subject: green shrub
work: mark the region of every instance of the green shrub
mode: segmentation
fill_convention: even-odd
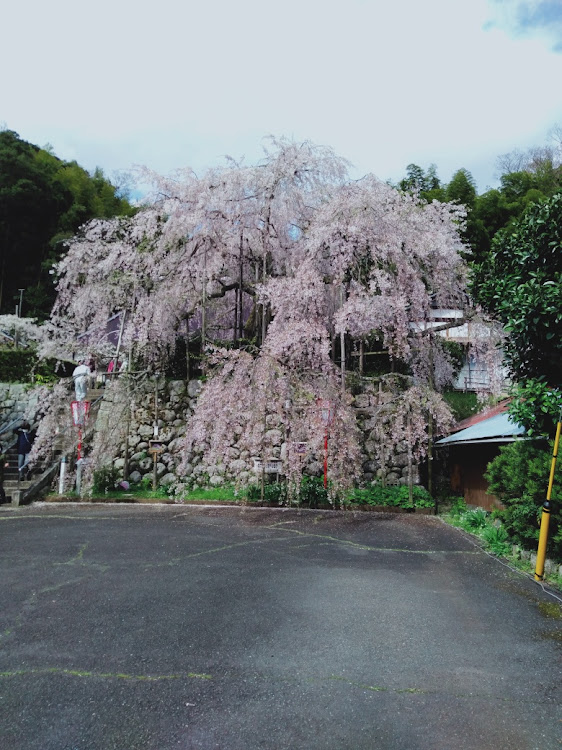
[[[398,507],[410,510],[417,508],[434,508],[434,499],[425,488],[420,486],[414,486],[412,489],[412,502],[410,498],[409,488],[405,485],[384,487],[378,483],[365,488],[352,490],[348,497],[349,501],[359,505],[364,504],[374,506]]]
[[[285,483],[272,483],[264,485],[264,502],[272,506],[283,505],[286,503],[287,497],[287,488]],[[247,500],[250,502],[261,502],[261,485],[250,485],[247,490]]]
[[[500,519],[511,539],[527,549],[535,550],[537,545],[541,509],[546,496],[551,466],[551,457],[550,446],[544,442],[524,440],[512,443],[502,448],[499,455],[491,462],[485,475],[489,483],[489,492],[497,496],[505,507],[494,512],[494,517]],[[559,469],[553,486],[547,555],[554,560],[562,561],[562,512],[561,508],[562,494]]]
[[[64,376],[70,376],[75,364],[64,362],[59,364],[59,368],[56,373],[57,359],[39,360],[34,350],[28,349],[0,348],[0,382],[14,382],[27,383],[33,381],[40,383],[53,382]]]
[[[301,481],[298,493],[298,504],[307,506],[311,508],[315,508],[329,503],[328,493],[323,484],[323,478],[304,476]],[[288,503],[288,488],[286,483],[272,483],[264,485],[264,501],[270,505],[284,505]],[[250,485],[247,489],[247,498],[249,502],[261,502],[261,485]]]
[[[328,491],[324,486],[324,482],[323,478],[317,477],[304,476],[301,481],[299,496],[300,505],[307,505],[311,508],[316,508],[320,505],[325,505],[329,503]]]
[[[119,471],[112,465],[108,465],[94,471],[93,476],[93,492],[99,494],[106,494],[115,489],[119,481]]]
[[[37,361],[37,358],[34,352],[28,349],[10,349],[0,349],[0,382],[29,382],[31,373]]]
[[[508,536],[507,532],[503,526],[487,525],[482,531],[482,537],[486,542],[492,553],[498,556],[506,556],[510,551],[510,545],[508,541]]]
[[[478,508],[474,510],[469,510],[462,514],[460,517],[461,526],[470,531],[477,531],[486,527],[488,519],[487,513],[482,508]]]
[[[467,506],[464,498],[460,497],[456,497],[451,499],[451,506],[449,512],[453,518],[457,518],[467,511]]]
[[[153,478],[152,474],[145,474],[140,481],[140,487],[144,490],[152,490],[153,482]]]

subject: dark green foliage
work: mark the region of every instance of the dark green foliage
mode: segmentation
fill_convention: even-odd
[[[464,498],[460,497],[456,497],[451,500],[451,504],[450,508],[449,513],[452,517],[457,518],[467,511],[467,506]]]
[[[533,205],[510,232],[503,232],[495,239],[488,267],[481,277],[481,285],[478,291],[479,300],[506,325],[510,335],[506,350],[512,373],[519,379],[545,377],[548,383],[557,384],[562,374],[562,341],[559,336],[562,325],[562,193],[546,203]]]
[[[18,382],[22,383],[54,381],[61,377],[69,376],[75,365],[71,363],[57,363],[55,359],[39,360],[33,350],[27,349],[1,348],[0,353],[0,382]]]
[[[26,349],[15,349],[11,348],[0,350],[0,382],[8,383],[9,382],[30,382],[30,375],[36,362],[36,356],[34,352]]]
[[[405,375],[410,374],[410,370],[404,361],[397,359],[392,359],[387,351],[375,352],[366,353],[364,359],[365,363],[364,368],[364,374],[374,376],[384,375],[390,373],[396,373]]]
[[[14,313],[19,297],[18,289],[24,289],[23,315],[44,318],[49,314],[54,297],[52,278],[48,272],[54,262],[59,259],[64,251],[63,241],[73,235],[81,224],[95,217],[107,217],[132,213],[133,209],[98,169],[92,176],[75,162],[63,162],[52,153],[20,139],[16,132],[5,130],[0,132],[0,312]]]
[[[93,476],[93,493],[106,494],[115,489],[119,481],[119,471],[112,465],[108,465],[94,471]]]
[[[444,399],[451,410],[456,420],[461,421],[477,413],[479,407],[477,395],[474,392],[452,391],[442,393]]]
[[[375,484],[368,487],[354,490],[350,493],[348,498],[351,503],[362,505],[379,506],[397,507],[412,511],[416,508],[433,508],[435,503],[432,497],[426,489],[420,486],[416,486],[412,487],[413,502],[410,500],[409,489],[406,485],[384,487],[378,484]]]
[[[562,234],[562,192],[545,201],[531,206],[517,223],[497,234],[485,262],[475,267],[471,291],[483,307],[503,323],[509,335],[504,347],[506,361],[513,379],[529,392],[518,394],[518,401],[527,400],[527,413],[531,396],[537,399],[536,407],[528,419],[524,409],[518,415],[526,427],[536,431],[551,432],[559,408],[560,396],[550,404],[545,392],[550,388],[560,390],[562,381]],[[550,405],[554,411],[549,413]]]
[[[527,549],[536,550],[538,538],[541,509],[546,496],[551,468],[551,450],[545,441],[517,441],[501,449],[499,456],[490,463],[485,476],[489,483],[489,492],[499,498],[505,509],[494,511],[494,515],[501,520],[511,538]],[[562,561],[562,512],[561,508],[562,492],[561,469],[558,464],[552,494],[552,508],[549,529],[549,543],[547,551],[548,556]]]
[[[465,363],[467,358],[466,347],[459,343],[451,340],[442,339],[438,342],[445,351],[450,359],[454,369],[455,376],[460,372]]]
[[[327,490],[323,487],[323,478],[304,476],[301,481],[298,496],[298,504],[312,508],[328,505],[329,501]],[[287,485],[284,483],[270,483],[264,485],[264,501],[269,505],[286,505],[288,502],[288,496]],[[247,491],[247,498],[249,502],[261,502],[261,485],[250,485]]]
[[[189,344],[189,352],[186,348],[186,337],[177,337],[175,344],[174,352],[168,352],[168,357],[165,363],[165,373],[168,378],[179,380],[201,376],[201,342],[200,337],[190,339]],[[188,356],[189,354],[189,376],[187,370]]]
[[[476,189],[474,179],[469,171],[463,168],[461,168],[454,174],[446,188],[446,200],[450,202],[456,202],[463,205],[468,209],[473,208],[476,200]]]
[[[497,521],[493,522],[489,514],[480,508],[472,510],[467,510],[465,505],[465,509],[456,514],[450,514],[454,519],[454,525],[460,527],[483,540],[488,551],[497,556],[505,556],[509,554],[511,549],[511,545],[507,531],[503,525],[499,525]]]
[[[510,415],[514,421],[525,426],[529,435],[539,434],[546,435],[552,434],[556,420],[562,408],[562,389],[549,386],[542,377],[528,380],[515,384],[511,390],[512,400],[509,407]]]
[[[446,188],[446,201],[454,202],[465,206],[467,210],[466,225],[461,234],[463,240],[470,248],[469,258],[473,259],[478,258],[484,251],[488,249],[490,240],[486,225],[477,211],[478,201],[475,182],[470,172],[465,169],[460,169],[453,176]]]
[[[440,182],[437,172],[436,166],[432,163],[426,172],[419,166],[415,164],[409,164],[406,169],[407,177],[400,181],[397,187],[404,192],[419,193],[420,197],[428,202],[434,200],[445,201],[445,191]]]
[[[299,496],[300,505],[305,505],[311,508],[316,508],[320,506],[329,505],[328,490],[324,487],[323,478],[317,477],[304,476],[301,481]]]

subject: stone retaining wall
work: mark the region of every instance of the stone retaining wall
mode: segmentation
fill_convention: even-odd
[[[42,403],[45,390],[44,386],[33,386],[15,383],[0,383],[0,449],[4,450],[12,444],[14,440],[13,430],[17,425],[11,427],[12,423],[26,419],[34,424],[40,416]]]
[[[250,483],[255,476],[254,467],[256,457],[239,447],[237,435],[233,434],[228,464],[208,464],[205,458],[206,444],[197,445],[189,456],[184,454],[184,440],[187,423],[195,408],[202,385],[200,381],[165,381],[161,379],[158,390],[158,439],[164,449],[158,456],[156,468],[158,481],[161,485],[168,485],[177,481],[176,471],[180,463],[185,460],[184,468],[186,483],[191,486],[219,486],[228,482]],[[383,391],[374,381],[365,381],[364,391],[355,396],[355,406],[363,437],[363,480],[367,482],[384,479],[386,484],[407,484],[410,470],[414,484],[420,483],[417,466],[410,466],[407,445],[403,444],[381,464],[377,458],[375,429],[379,410],[387,407],[393,393]],[[129,478],[131,482],[151,481],[153,473],[153,458],[149,453],[150,441],[154,436],[155,399],[153,390],[148,389],[142,396],[137,396],[130,416],[128,444]],[[98,427],[118,433],[118,449],[107,455],[106,462],[113,461],[113,465],[122,472],[124,467],[127,443],[125,439],[126,415],[125,397],[117,392],[103,400],[98,418]],[[267,441],[271,458],[283,458],[286,452],[282,431],[273,414],[267,417]],[[304,472],[312,476],[323,476],[323,457],[311,455],[304,458]]]
[[[146,477],[151,481],[153,474],[153,456],[149,453],[150,441],[155,438],[154,427],[156,422],[158,429],[157,439],[164,449],[157,457],[156,471],[159,484],[168,485],[177,482],[176,470],[182,460],[186,425],[196,405],[196,398],[201,389],[201,383],[196,380],[188,381],[166,381],[162,379],[158,385],[158,405],[155,411],[155,397],[153,387],[147,387],[144,393],[137,392],[132,400],[133,404],[129,413],[127,394],[117,389],[109,390],[101,403],[96,423],[96,439],[100,442],[102,433],[111,433],[112,439],[108,441],[108,447],[97,450],[97,463],[112,463],[123,474],[125,456],[128,448],[129,480],[136,484]]]

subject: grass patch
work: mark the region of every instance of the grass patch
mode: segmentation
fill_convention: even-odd
[[[207,502],[236,502],[245,500],[245,493],[238,491],[231,485],[219,486],[221,487],[194,489],[182,496],[181,500],[187,502],[199,500]]]
[[[443,392],[443,397],[448,405],[457,421],[461,421],[477,413],[479,407],[477,396],[474,392],[455,391]]]

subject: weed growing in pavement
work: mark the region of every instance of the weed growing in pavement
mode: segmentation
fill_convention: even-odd
[[[487,525],[482,529],[481,537],[488,545],[490,550],[494,555],[501,556],[505,556],[509,554],[511,550],[511,546],[508,540],[508,536],[507,532],[503,526]]]

